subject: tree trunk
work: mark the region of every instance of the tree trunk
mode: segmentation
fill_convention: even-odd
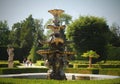
[[[89,57],[89,68],[93,67],[92,66],[92,57]]]

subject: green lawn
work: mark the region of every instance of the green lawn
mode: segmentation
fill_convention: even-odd
[[[110,79],[108,80],[109,79],[105,80],[63,80],[65,81],[52,80],[38,79],[24,79],[10,78],[0,78],[0,84],[120,84],[120,78],[116,79]]]

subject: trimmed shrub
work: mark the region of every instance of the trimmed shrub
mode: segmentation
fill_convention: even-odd
[[[96,68],[92,69],[94,68],[90,69],[86,68],[88,69],[84,68],[81,69],[77,68],[68,68],[64,70],[66,71],[64,72],[71,73],[75,73],[88,74],[99,74],[99,69],[94,69]]]
[[[8,64],[0,64],[0,67],[8,67]]]
[[[20,63],[17,59],[15,62],[14,60],[14,67],[16,67],[20,65]]]
[[[42,61],[40,60],[36,62],[36,65],[39,66],[44,66],[44,61]]]
[[[110,75],[115,75],[120,76],[120,69],[118,68],[114,69],[116,68],[112,68],[108,69],[99,69],[99,74]]]
[[[69,64],[68,66],[69,68],[73,68],[73,64]]]
[[[93,69],[84,68],[78,69],[80,68],[74,69],[76,68],[68,68],[64,70],[66,71],[64,72],[69,73],[74,73],[87,74],[100,74],[109,75],[113,75],[120,76],[120,69],[118,68],[105,69],[101,69],[91,68]]]
[[[3,67],[8,67],[8,61],[0,61],[0,67],[5,68]],[[14,60],[14,67],[18,66],[19,64],[20,66],[20,62],[16,60],[15,62]]]
[[[47,72],[48,69],[46,68],[1,68],[0,70],[0,74],[15,74],[28,73],[40,73]]]
[[[99,66],[102,68],[120,68],[120,64],[103,64]]]
[[[120,61],[106,61],[106,62],[105,64],[102,60],[101,62],[99,62],[96,64],[92,64],[93,68],[120,68]],[[78,61],[73,61],[69,63],[68,68],[87,68],[88,67],[88,63],[86,63],[86,61],[82,63],[81,63]]]

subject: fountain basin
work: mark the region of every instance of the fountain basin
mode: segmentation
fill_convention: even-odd
[[[107,75],[103,75],[89,74],[83,74],[71,73],[67,73],[65,74],[68,81],[69,80],[98,80],[109,79],[120,78],[120,76],[115,76]],[[35,79],[47,79],[47,73],[27,73],[25,74],[14,74],[4,75],[0,75],[1,78],[22,78]]]

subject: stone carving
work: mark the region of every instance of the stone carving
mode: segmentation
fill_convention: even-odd
[[[14,52],[14,48],[13,47],[9,45],[7,49],[8,57],[8,68],[13,68],[13,64]]]
[[[47,50],[38,50],[37,53],[43,55],[45,60],[45,65],[49,68],[48,73],[48,79],[64,80],[66,80],[66,77],[63,69],[68,63],[68,59],[66,58],[70,58],[68,57],[74,54],[74,52],[70,52],[66,51],[63,38],[61,36],[60,30],[61,30],[65,29],[65,25],[61,25],[60,27],[59,22],[60,22],[59,20],[59,16],[65,11],[58,9],[53,9],[55,10],[51,10],[47,11],[50,12],[54,17],[54,22],[53,20],[54,25],[48,25],[47,28],[52,30],[54,32],[51,34],[51,38],[49,42],[44,42],[44,43],[48,43],[49,45],[49,49]],[[41,43],[43,43],[43,42],[38,41]]]

